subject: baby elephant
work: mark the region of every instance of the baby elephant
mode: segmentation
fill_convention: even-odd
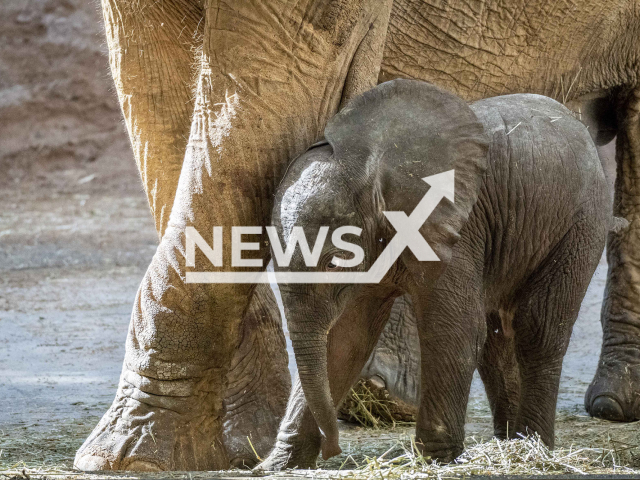
[[[286,266],[276,264],[276,272],[326,272],[326,283],[291,283],[279,285],[299,373],[274,450],[261,466],[264,470],[314,466],[319,450],[325,459],[340,453],[336,407],[357,380],[389,316],[395,298],[408,292],[416,310],[421,360],[421,390],[415,440],[425,456],[449,462],[463,451],[465,415],[473,372],[479,367],[492,407],[497,436],[538,433],[546,444],[553,447],[555,411],[562,362],[583,296],[601,256],[611,218],[611,203],[601,163],[587,130],[563,105],[538,95],[512,95],[479,101],[470,106],[455,96],[426,83],[398,79],[381,85],[356,98],[330,121],[325,131],[326,144],[316,145],[293,162],[278,189],[272,223],[287,246],[301,238],[299,226],[308,239],[316,238],[315,248],[298,248]],[[331,236],[333,241],[322,244],[328,233],[349,225]],[[275,261],[282,257],[282,246],[273,249]]]

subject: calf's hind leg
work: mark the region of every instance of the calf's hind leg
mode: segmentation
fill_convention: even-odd
[[[519,300],[514,319],[516,356],[520,367],[521,377],[521,390],[519,410],[513,435],[538,433],[542,440],[552,449],[554,445],[554,433],[555,413],[562,363],[580,306],[591,278],[599,261],[604,245],[604,229],[583,220],[575,224],[522,290],[525,294]]]
[[[488,397],[493,417],[494,434],[497,438],[504,439],[508,437],[510,431],[514,431],[516,418],[518,411],[520,392],[520,373],[516,358],[513,332],[509,331],[505,332],[500,316],[497,312],[487,314],[487,335],[478,369]]]

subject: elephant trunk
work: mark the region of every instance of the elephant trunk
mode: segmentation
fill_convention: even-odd
[[[306,401],[322,434],[322,457],[326,460],[341,453],[336,412],[333,400],[331,396],[327,367],[327,335],[326,330],[311,333],[307,332],[302,333],[293,325],[290,333],[299,375]]]

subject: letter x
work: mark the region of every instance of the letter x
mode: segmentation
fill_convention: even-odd
[[[419,230],[427,219],[417,218],[417,209],[415,209],[409,217],[404,212],[396,211],[383,212],[397,232],[391,242],[395,242],[394,251],[402,252],[407,246],[419,261],[438,261],[439,259],[433,250],[421,234]]]
[[[431,186],[428,192],[421,200],[408,217],[403,211],[387,211],[383,212],[397,232],[388,246],[393,260],[397,259],[405,248],[409,247],[419,261],[439,261],[438,257],[422,235],[419,230],[444,196],[453,202],[454,198],[454,169],[446,172],[421,179]]]

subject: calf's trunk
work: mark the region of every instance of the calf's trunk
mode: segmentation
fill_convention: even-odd
[[[322,435],[322,457],[326,460],[341,453],[337,421],[337,416],[333,400],[331,395],[327,369],[327,330],[301,334],[295,326],[295,320],[293,326],[289,328],[300,380],[307,403],[317,423]]]

